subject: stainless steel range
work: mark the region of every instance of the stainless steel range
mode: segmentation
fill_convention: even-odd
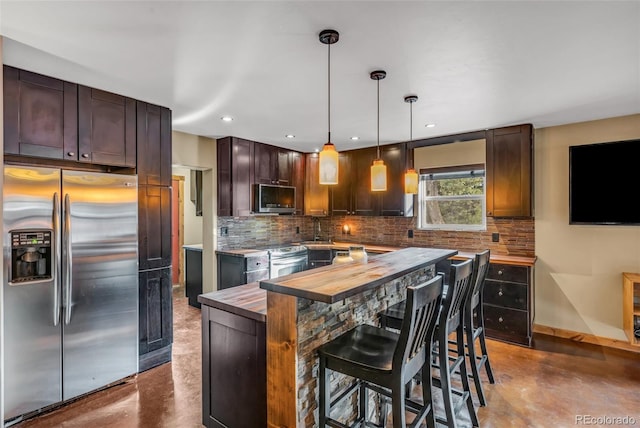
[[[269,251],[270,274],[270,278],[275,278],[306,270],[308,267],[308,249],[304,246],[289,246],[267,250]]]

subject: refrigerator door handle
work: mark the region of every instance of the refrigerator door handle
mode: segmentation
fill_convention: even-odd
[[[66,194],[64,204],[64,232],[65,254],[66,265],[65,274],[65,296],[66,300],[65,305],[65,324],[68,325],[71,321],[72,291],[72,260],[71,229],[70,200],[69,194]]]
[[[53,325],[56,326],[59,324],[61,307],[60,294],[60,281],[58,269],[61,258],[60,235],[60,206],[58,193],[56,192],[53,196],[53,238],[54,252],[53,250],[54,257],[52,265],[52,274],[54,290],[54,312]]]

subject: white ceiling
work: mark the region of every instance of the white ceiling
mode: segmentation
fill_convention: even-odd
[[[327,46],[318,41],[318,32],[329,27],[340,32],[340,41],[331,47],[331,137],[338,150],[376,145],[376,82],[369,78],[370,71],[384,69],[388,77],[380,82],[380,144],[409,140],[409,105],[403,101],[405,95],[416,94],[420,98],[413,106],[413,139],[419,139],[528,122],[537,128],[640,112],[640,1],[578,1],[504,1],[500,2],[370,1],[138,1],[1,1],[0,6],[0,33],[5,38],[3,63],[169,107],[173,111],[174,130],[211,137],[232,135],[307,152],[320,148],[327,138]],[[220,119],[224,114],[234,117],[233,123],[223,123]],[[436,123],[436,128],[425,128],[426,123]]]

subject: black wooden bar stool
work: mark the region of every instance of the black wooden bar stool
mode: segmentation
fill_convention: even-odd
[[[465,299],[470,291],[474,260],[469,259],[463,262],[451,265],[450,283],[442,300],[442,305],[434,337],[434,358],[438,361],[435,365],[439,370],[439,377],[433,379],[433,383],[442,390],[444,408],[446,419],[436,417],[437,421],[453,428],[458,426],[457,415],[465,404],[467,408],[472,425],[478,427],[478,421],[470,390],[469,377],[466,366],[463,316]],[[459,374],[462,385],[462,390],[454,389],[451,382],[453,374]],[[455,351],[454,356],[450,356],[449,337],[455,332]],[[459,396],[458,400],[454,403],[453,394]]]
[[[484,321],[482,298],[490,261],[490,250],[487,249],[475,255],[471,290],[466,300],[463,317],[466,343],[465,344],[471,370],[471,378],[473,379],[479,402],[482,406],[486,406],[486,400],[480,374],[480,369],[484,367],[490,383],[494,384],[495,382],[486,347]],[[481,354],[476,354],[475,341],[479,341]],[[474,324],[474,313],[475,311],[477,321]]]
[[[430,347],[441,303],[443,277],[439,275],[425,283],[407,288],[407,297],[400,334],[385,329],[368,325],[360,325],[319,347],[319,426],[323,428],[327,426],[344,428],[346,425],[330,417],[331,409],[357,389],[360,393],[358,418],[355,422],[367,426],[371,425],[367,422],[367,388],[382,394],[392,399],[393,428],[407,428],[405,411],[408,410],[417,415],[409,426],[417,427],[426,419],[428,427],[435,427],[435,422],[431,396],[430,355]],[[336,399],[332,402],[329,370],[340,372],[356,379],[355,383],[337,395]],[[423,382],[423,404],[409,399],[405,393],[405,385],[421,370],[428,381]]]

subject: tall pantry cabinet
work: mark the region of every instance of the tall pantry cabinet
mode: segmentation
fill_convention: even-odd
[[[138,223],[139,239],[139,372],[143,371],[171,360],[171,351],[173,339],[172,303],[171,244],[171,113],[169,109],[138,101],[137,106],[137,142],[139,209]]]

